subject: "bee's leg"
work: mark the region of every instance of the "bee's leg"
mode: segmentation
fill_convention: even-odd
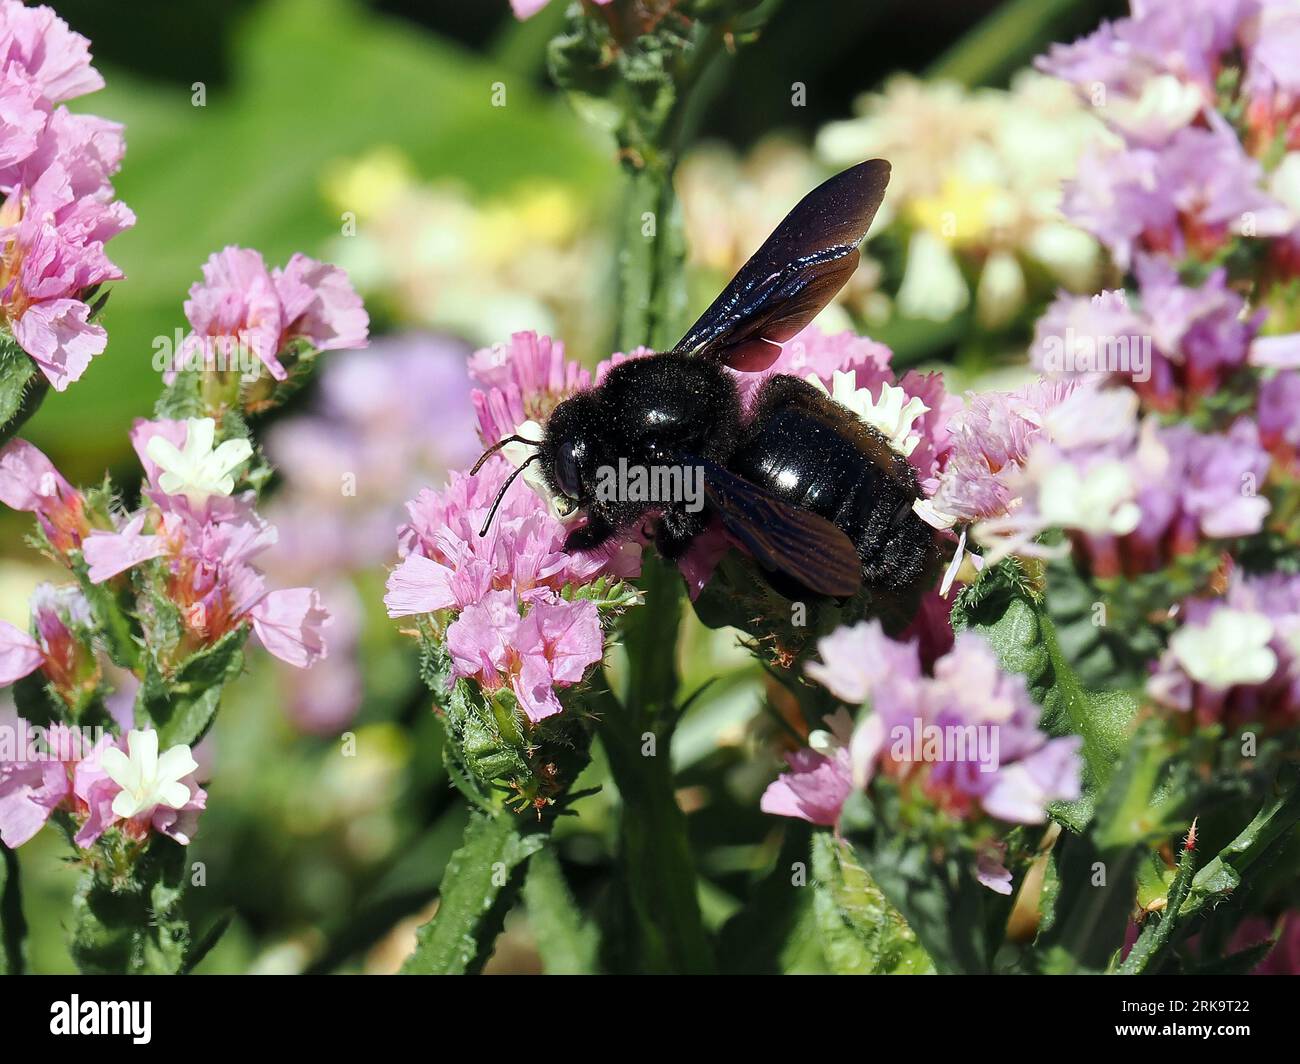
[[[570,552],[579,550],[586,551],[600,547],[615,535],[617,531],[616,527],[603,516],[589,511],[586,524],[570,532],[565,540],[564,549]]]
[[[667,560],[674,561],[680,558],[686,551],[692,540],[704,530],[707,524],[707,516],[702,512],[690,512],[683,508],[671,507],[663,512],[656,524],[654,536],[656,549]]]

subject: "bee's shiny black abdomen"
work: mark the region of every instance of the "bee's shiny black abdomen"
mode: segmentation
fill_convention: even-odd
[[[890,448],[885,438],[806,382],[779,374],[764,383],[728,467],[734,472],[790,504],[825,517],[850,536],[862,562],[865,581],[875,586],[908,584],[921,575],[933,546],[933,532],[911,509],[920,492],[915,472],[905,458]]]

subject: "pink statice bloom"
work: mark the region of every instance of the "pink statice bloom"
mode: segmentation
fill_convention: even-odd
[[[1192,713],[1203,723],[1225,721],[1230,723],[1263,722],[1267,727],[1282,730],[1294,727],[1300,716],[1300,575],[1274,573],[1249,576],[1234,572],[1225,595],[1217,598],[1195,598],[1184,601],[1180,614],[1182,622],[1148,678],[1147,693],[1156,703],[1172,710]]]
[[[968,395],[965,408],[953,417],[946,428],[952,440],[929,502],[928,520],[938,525],[983,520],[1006,514],[1016,497],[1015,483],[1034,443],[1044,435],[1047,416],[1074,390],[1072,383],[1040,381],[1013,392],[972,393]]]
[[[842,709],[825,720],[828,729],[811,734],[810,741],[816,742],[818,748],[800,749],[785,755],[789,770],[767,787],[760,801],[761,810],[770,814],[798,818],[820,826],[837,825],[844,803],[852,792],[853,784],[848,744],[852,733],[852,717]]]
[[[7,686],[12,684],[40,668],[44,662],[44,653],[39,643],[31,636],[6,621],[0,621],[0,685]]]
[[[361,301],[343,270],[296,253],[285,268],[268,270],[259,251],[229,246],[211,255],[202,268],[203,280],[192,285],[183,308],[193,330],[184,347],[184,356],[197,348],[204,362],[228,369],[233,365],[243,368],[241,356],[245,351],[255,356],[277,381],[287,379],[287,372],[279,357],[287,345],[301,337],[318,350],[365,347],[370,323]]]
[[[439,493],[425,488],[408,506],[409,521],[399,529],[399,549],[404,561],[390,574],[385,602],[392,617],[429,613],[448,608],[462,608],[479,601],[491,590],[510,590],[524,601],[543,598],[569,584],[586,584],[612,565],[611,558],[595,554],[569,554],[563,550],[567,530],[535,492],[519,479],[509,488],[486,536],[478,536],[495,498],[511,471],[508,462],[493,458],[474,477],[454,472],[447,487]]]
[[[520,332],[512,335],[509,342],[476,351],[469,361],[470,378],[476,387],[471,394],[481,440],[488,446],[512,434],[527,421],[543,423],[557,404],[575,393],[591,387],[592,376],[581,364],[565,358],[564,344],[533,332]]]
[[[92,747],[81,731],[59,724],[46,728],[34,727],[10,711],[0,710],[0,839],[11,848],[29,842],[57,809],[66,809],[75,813],[82,811],[74,795],[73,781],[78,767],[85,758],[93,758],[112,739],[106,736],[97,747]]]
[[[59,102],[96,91],[104,86],[103,77],[92,67],[88,39],[74,32],[49,6],[27,7],[19,0],[3,0],[0,4],[0,69],[18,68],[35,84],[48,100]]]
[[[61,554],[79,547],[90,530],[82,495],[61,475],[44,453],[26,441],[15,438],[0,448],[0,501],[14,509],[34,514],[52,548]]]
[[[107,338],[103,328],[90,320],[89,290],[123,275],[107,257],[103,244],[135,221],[132,213],[115,199],[110,179],[119,167],[124,151],[121,126],[90,115],[74,114],[57,102],[100,88],[104,82],[90,64],[86,39],[72,32],[49,8],[28,8],[11,0],[0,5],[0,173],[0,320],[59,392],[82,375],[93,358],[105,349]]]
[[[846,744],[853,784],[865,787],[879,774],[893,777],[954,817],[967,820],[981,813],[1008,823],[1043,823],[1051,801],[1074,799],[1079,793],[1078,737],[1050,738],[1038,729],[1039,709],[1029,697],[1023,677],[1003,672],[989,644],[973,633],[960,633],[951,651],[936,660],[932,676],[922,675],[916,645],[886,638],[877,620],[842,629],[819,641],[820,662],[809,663],[808,674],[850,704],[864,703],[869,709]],[[941,736],[961,732],[968,742],[951,744],[945,739],[932,749],[925,737],[931,729]]]
[[[589,600],[567,601],[551,595],[525,605],[510,590],[490,591],[480,601],[465,608],[447,630],[447,646],[453,662],[453,677],[475,677],[487,693],[509,684],[529,721],[536,723],[563,711],[555,688],[580,683],[587,669],[601,660],[605,648],[597,606]]]
[[[142,457],[146,473],[145,508],[126,519],[116,531],[93,531],[82,546],[92,582],[100,583],[147,560],[161,559],[163,592],[179,609],[187,625],[182,644],[188,651],[209,645],[240,624],[248,621],[268,652],[294,666],[308,667],[327,655],[324,630],[332,621],[317,592],[310,588],[270,590],[254,560],[276,541],[276,530],[254,512],[252,492],[236,496],[213,496],[199,505],[183,494],[169,494],[162,489],[157,467],[148,457],[149,441],[155,436],[183,445],[189,429],[182,422],[138,422],[133,431],[133,440]]]

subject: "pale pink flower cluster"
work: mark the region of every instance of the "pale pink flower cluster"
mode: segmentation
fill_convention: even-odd
[[[474,476],[454,472],[443,491],[424,490],[407,505],[409,520],[397,530],[402,563],[390,574],[385,601],[390,617],[443,613],[453,678],[473,677],[487,693],[508,686],[528,719],[535,723],[562,711],[556,689],[576,684],[605,653],[599,609],[593,601],[565,597],[566,590],[585,585],[604,574],[630,576],[639,571],[639,544],[620,544],[605,552],[569,553],[563,548],[569,528],[553,514],[547,501],[520,477],[506,492],[486,536],[479,534],[513,467],[502,457],[493,457]],[[563,345],[532,333],[518,333],[506,344],[478,352],[470,361],[471,378],[480,386],[471,393],[481,437],[490,446],[530,421],[543,421],[562,399],[591,385],[592,374],[564,358]]]
[[[176,746],[159,754],[156,731],[131,732],[121,739],[106,735],[92,742],[84,732],[61,724],[39,729],[11,713],[0,715],[0,840],[12,849],[32,839],[55,812],[67,812],[76,824],[74,843],[86,850],[109,829],[116,827],[128,837],[141,842],[154,834],[166,836],[186,846],[190,842],[208,797],[195,776],[199,769],[187,746]],[[123,779],[133,786],[134,794],[123,786]]]
[[[809,747],[788,756],[789,769],[763,793],[763,810],[832,827],[839,821],[844,802],[855,789],[868,788],[877,777],[888,777],[912,796],[963,822],[984,817],[1011,824],[1043,824],[1050,802],[1076,799],[1080,793],[1079,737],[1050,738],[1038,728],[1040,710],[1030,697],[1023,677],[1003,672],[991,647],[974,633],[961,633],[950,651],[937,659],[930,675],[924,674],[916,643],[890,640],[877,620],[840,628],[818,642],[821,660],[809,663],[807,673],[849,707],[867,707],[856,728],[844,708],[828,719],[829,730],[811,733]],[[980,878],[992,889],[1008,892],[1009,879],[985,857]]]
[[[58,392],[82,376],[93,357],[103,352],[108,339],[103,327],[91,320],[93,292],[99,284],[124,276],[105,254],[105,242],[135,222],[132,212],[115,198],[110,179],[119,168],[125,149],[121,126],[95,116],[70,112],[62,102],[103,87],[103,80],[91,64],[87,40],[74,32],[47,7],[28,8],[18,0],[0,0],[0,321]]]
[[[181,492],[171,493],[163,489],[161,470],[151,454],[150,442],[158,438],[183,451],[198,421],[138,420],[132,430],[132,442],[146,474],[142,508],[120,520],[118,529],[90,531],[82,546],[91,581],[98,584],[145,562],[161,559],[161,592],[180,609],[186,628],[183,640],[190,650],[209,645],[246,621],[269,652],[286,663],[306,668],[327,655],[324,632],[331,619],[313,588],[269,590],[253,560],[276,540],[276,530],[257,515],[252,491],[236,495],[214,494],[202,499]]]
[[[212,254],[202,268],[204,280],[193,285],[183,308],[193,331],[180,352],[186,356],[197,348],[204,365],[227,363],[241,351],[251,352],[264,364],[274,380],[285,380],[288,374],[279,357],[294,340],[303,340],[318,351],[365,347],[370,322],[362,302],[342,269],[295,252],[285,267],[268,270],[259,251],[231,246]]]

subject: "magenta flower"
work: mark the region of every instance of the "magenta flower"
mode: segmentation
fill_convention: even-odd
[[[785,755],[789,770],[767,787],[760,802],[762,812],[802,819],[817,825],[834,827],[838,822],[843,805],[854,789],[848,748],[853,726],[852,717],[842,708],[826,720],[827,730],[810,733],[809,741],[816,746],[798,750]]]
[[[0,838],[6,846],[15,847],[31,840],[56,810],[64,809],[81,816],[86,811],[74,794],[73,778],[83,760],[94,759],[102,748],[113,741],[107,735],[95,746],[82,731],[58,723],[47,728],[36,727],[11,712],[0,711]]]
[[[603,658],[604,643],[597,606],[591,601],[570,602],[556,598],[541,598],[531,603],[521,617],[521,603],[511,591],[490,591],[478,602],[465,608],[447,630],[447,646],[452,658],[454,676],[476,678],[487,693],[509,684],[530,722],[536,723],[563,711],[554,688],[580,683],[587,668]]]
[[[259,251],[229,246],[211,256],[202,268],[204,280],[191,286],[184,308],[193,331],[186,344],[186,352],[197,346],[205,362],[226,368],[239,364],[239,353],[251,351],[277,381],[287,379],[288,372],[278,358],[289,344],[300,338],[318,350],[363,347],[367,341],[369,321],[360,299],[341,269],[296,253],[285,268],[268,271]]]

